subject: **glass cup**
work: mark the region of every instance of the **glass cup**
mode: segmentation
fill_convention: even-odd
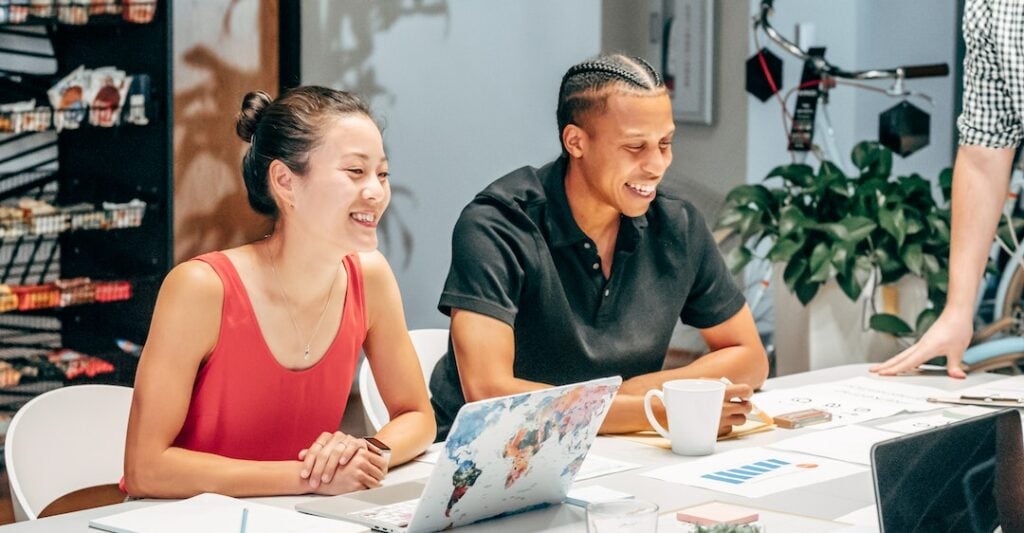
[[[656,504],[640,500],[627,499],[605,502],[590,503],[586,508],[587,526],[588,533],[652,533],[657,531],[658,515],[659,508]]]

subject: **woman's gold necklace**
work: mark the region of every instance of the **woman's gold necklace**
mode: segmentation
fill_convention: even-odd
[[[297,338],[301,344],[302,336],[292,311],[292,305],[288,296],[284,289],[273,259],[269,249],[269,242],[265,241],[265,254],[271,267],[273,273],[278,284],[278,289],[286,304],[286,310],[294,328]],[[342,266],[339,264],[331,283],[328,288],[326,301],[321,311],[317,322],[304,347],[303,360],[308,360],[310,357],[310,350],[311,344],[317,333],[322,323],[331,301],[334,286],[336,282]]]

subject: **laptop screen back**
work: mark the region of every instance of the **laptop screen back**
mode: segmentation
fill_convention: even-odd
[[[1015,410],[1004,410],[876,444],[872,450],[872,465],[880,524],[884,532],[943,532],[948,531],[990,533],[1000,524],[1004,532],[1024,530],[1024,439],[1021,432],[1021,417]]]

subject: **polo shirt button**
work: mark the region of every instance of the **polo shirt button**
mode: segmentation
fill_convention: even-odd
[[[584,244],[584,248],[586,249],[590,249],[591,248],[591,244],[589,242],[585,242]]]
[[[592,267],[595,271],[596,270],[600,269],[600,263],[596,262],[592,265]]]
[[[605,297],[609,296],[610,292],[609,288],[604,291],[604,295]]]

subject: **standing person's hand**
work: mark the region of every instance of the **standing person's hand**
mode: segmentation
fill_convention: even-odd
[[[917,343],[881,364],[871,367],[870,371],[885,376],[891,376],[911,370],[931,359],[940,356],[947,356],[947,374],[954,378],[962,379],[967,376],[960,365],[964,352],[969,345],[973,334],[972,317],[947,308]]]

